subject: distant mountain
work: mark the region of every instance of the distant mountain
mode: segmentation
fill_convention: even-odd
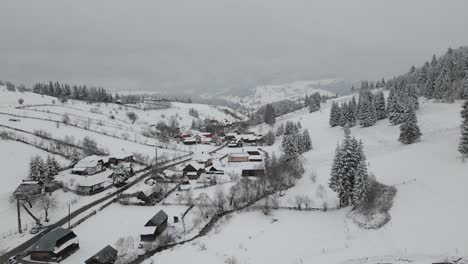
[[[307,94],[311,94],[318,92],[323,95],[333,96],[337,94],[344,94],[348,93],[347,90],[350,90],[351,84],[341,80],[333,79],[322,79],[320,80],[300,81],[276,85],[264,85],[258,86],[251,90],[250,94],[243,96],[234,96],[230,95],[222,96],[222,99],[236,103],[248,108],[258,108],[265,104],[285,100],[296,100],[301,97],[303,97]]]

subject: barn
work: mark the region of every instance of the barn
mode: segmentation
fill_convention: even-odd
[[[94,255],[85,261],[86,264],[114,264],[117,259],[117,255],[118,251],[108,244],[107,246],[102,249]]]
[[[155,215],[144,225],[144,229],[143,234],[140,235],[141,241],[153,241],[165,230],[167,226],[168,216],[163,210],[161,210]]]

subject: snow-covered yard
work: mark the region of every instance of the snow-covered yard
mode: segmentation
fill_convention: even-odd
[[[416,263],[427,263],[441,261],[450,256],[468,256],[468,246],[466,239],[468,216],[464,209],[468,196],[466,191],[468,164],[460,160],[457,150],[460,120],[459,116],[460,104],[441,104],[423,101],[417,116],[423,135],[421,142],[403,146],[397,140],[399,133],[398,127],[389,125],[387,120],[380,121],[374,126],[367,128],[352,127],[352,135],[363,140],[370,171],[374,173],[379,182],[397,187],[397,194],[390,212],[392,219],[379,230],[367,230],[359,228],[348,216],[349,208],[324,212],[316,211],[295,211],[281,209],[266,217],[259,211],[244,212],[238,213],[215,231],[193,243],[184,245],[155,255],[153,259],[159,263],[181,263],[189,260],[200,263],[224,263],[229,257],[234,257],[239,261],[230,263],[364,263],[385,262],[398,263],[399,259],[407,259]],[[281,205],[293,206],[297,195],[310,196],[313,207],[322,207],[325,201],[330,209],[337,205],[336,194],[328,188],[330,169],[336,145],[343,137],[343,128],[328,126],[329,104],[325,104],[320,112],[310,114],[303,110],[280,119],[279,123],[289,120],[298,121],[310,132],[314,149],[304,154],[305,175],[280,200]],[[277,143],[269,149],[276,150],[282,139],[277,137]],[[199,244],[206,244],[206,250],[201,250]]]

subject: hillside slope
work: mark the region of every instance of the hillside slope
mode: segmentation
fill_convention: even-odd
[[[466,241],[468,215],[464,209],[468,196],[466,192],[468,165],[459,159],[457,149],[460,119],[459,115],[460,103],[450,104],[440,104],[422,100],[418,118],[423,136],[421,142],[410,145],[402,145],[397,140],[399,133],[398,127],[389,125],[388,120],[379,121],[376,125],[368,128],[352,127],[352,135],[363,140],[370,171],[374,173],[378,181],[395,186],[398,191],[390,213],[392,217],[389,223],[377,230],[360,229],[347,215],[351,208],[332,210],[337,204],[336,194],[328,188],[331,163],[336,145],[343,137],[343,128],[330,128],[328,122],[330,103],[326,104],[321,111],[310,114],[306,111],[295,112],[277,120],[277,125],[288,120],[299,122],[310,131],[314,149],[304,155],[305,175],[281,200],[282,205],[294,206],[295,195],[306,195],[313,199],[313,207],[322,207],[325,201],[330,209],[326,212],[303,212],[284,210],[274,211],[271,216],[265,216],[259,211],[237,213],[214,232],[194,243],[180,246],[171,251],[164,251],[153,258],[160,263],[182,263],[189,260],[199,263],[222,263],[232,256],[238,261],[228,263],[408,263],[430,263],[443,260],[452,256],[460,257],[468,256],[468,245]],[[313,182],[310,176],[313,171],[318,175]],[[274,148],[282,142],[278,138]],[[324,193],[318,194],[323,187]]]
[[[251,95],[243,97],[227,97],[223,98],[233,102],[238,103],[248,108],[258,108],[263,105],[287,99],[290,100],[296,100],[301,97],[303,97],[307,94],[310,95],[318,91],[321,95],[334,96],[335,94],[326,90],[326,87],[339,82],[338,80],[332,79],[323,79],[325,80],[301,81],[277,85],[264,85],[255,87]]]

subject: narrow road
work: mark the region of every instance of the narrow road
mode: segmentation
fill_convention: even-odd
[[[25,251],[38,241],[41,237],[54,229],[63,225],[67,223],[69,218],[68,215],[55,223],[49,226],[41,232],[36,235],[23,243],[12,249],[0,257],[0,263],[6,262],[10,257],[15,256],[24,251]],[[70,220],[76,217],[87,210],[108,200],[113,198],[127,190],[151,174],[152,171],[150,166],[142,171],[148,170],[148,172],[142,174],[135,180],[114,192],[88,204],[74,211],[70,214]],[[191,160],[193,156],[189,156],[173,163],[163,166],[158,169],[164,170],[169,168]],[[216,152],[222,149],[228,145],[223,143],[222,145],[208,152],[211,154]]]
[[[54,224],[47,226],[44,230],[28,240],[14,248],[10,250],[0,257],[0,263],[6,262],[9,258],[18,254],[26,250],[34,244],[44,235],[56,228],[66,224],[69,218],[67,215]],[[108,200],[111,199],[127,190],[148,176],[152,174],[151,167],[148,167],[142,171],[149,170],[138,177],[138,178],[112,193],[103,197],[84,206],[74,211],[70,214],[70,220],[76,217],[87,210]],[[177,165],[188,161],[192,159],[192,157],[188,157],[170,164],[163,166],[158,169],[163,170]]]

